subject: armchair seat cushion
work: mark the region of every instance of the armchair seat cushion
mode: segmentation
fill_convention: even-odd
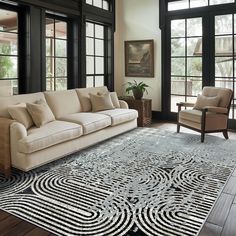
[[[62,120],[75,123],[81,125],[83,128],[83,134],[85,135],[96,131],[104,128],[111,125],[111,118],[108,116],[102,114],[86,112],[82,112],[80,113],[71,114],[60,118],[60,120]]]
[[[138,112],[136,110],[132,109],[112,109],[114,110],[109,110],[97,112],[100,114],[103,114],[108,116],[111,117],[111,126],[115,126],[119,124],[123,123],[136,119],[138,116]]]
[[[55,121],[48,123],[43,126],[39,128],[33,127],[28,130],[28,135],[24,138],[19,141],[19,152],[25,153],[27,154],[35,152],[57,144],[71,140],[80,137],[82,134],[82,127],[78,124],[61,121]]]

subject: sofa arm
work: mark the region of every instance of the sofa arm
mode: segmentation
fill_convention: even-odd
[[[10,175],[11,165],[11,161],[10,142],[10,125],[15,121],[7,118],[0,118],[0,131],[1,129],[0,136],[0,168],[4,173],[6,177],[9,177]]]
[[[128,103],[127,102],[123,100],[119,100],[120,108],[125,109],[129,109]]]
[[[27,136],[27,131],[25,127],[25,126],[18,122],[15,122],[11,124],[10,130],[10,134],[11,152],[12,161],[14,164],[14,160],[16,160],[18,149],[18,141]]]

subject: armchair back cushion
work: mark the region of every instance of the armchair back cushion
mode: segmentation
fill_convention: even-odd
[[[212,97],[219,97],[220,99],[218,106],[227,108],[228,107],[231,100],[232,92],[233,91],[226,88],[209,87],[204,87],[202,93],[203,96]]]
[[[81,105],[79,99],[75,90],[67,90],[65,91],[45,92],[44,92],[46,100],[53,113],[56,118],[57,119],[58,119],[66,115],[81,112]]]

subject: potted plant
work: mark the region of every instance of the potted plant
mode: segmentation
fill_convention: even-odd
[[[146,88],[150,87],[142,81],[143,82],[137,83],[137,82],[135,79],[134,82],[127,82],[128,87],[126,89],[126,93],[127,91],[128,95],[131,90],[133,93],[134,98],[137,100],[142,99],[144,93],[145,91],[147,95],[148,93],[148,92]]]

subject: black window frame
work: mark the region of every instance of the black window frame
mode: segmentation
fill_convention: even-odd
[[[170,21],[173,19],[179,19],[199,17],[203,17],[203,35],[204,39],[203,50],[203,81],[202,86],[215,86],[215,61],[211,59],[215,56],[215,26],[214,17],[217,15],[232,14],[236,14],[236,2],[232,3],[217,5],[212,5],[203,7],[172,11],[168,11],[168,1],[160,0],[160,22],[159,26],[162,32],[162,109],[159,115],[162,119],[176,121],[177,119],[177,113],[170,112],[170,58]],[[236,130],[236,124],[235,120],[229,120],[229,127]]]
[[[56,79],[60,77],[61,78],[67,78],[67,90],[69,86],[69,79],[70,81],[69,72],[69,62],[70,64],[69,55],[69,40],[68,42],[69,36],[69,32],[68,30],[70,22],[68,18],[56,15],[49,13],[46,12],[44,21],[45,23],[45,28],[44,26],[45,32],[45,82],[43,83],[45,87],[44,90],[46,91],[46,88],[47,78],[54,78],[54,90],[47,90],[48,91],[57,91],[56,88]],[[52,57],[54,61],[54,65],[56,68],[56,59],[59,58],[66,58],[67,60],[67,64],[66,68],[67,72],[67,76],[56,76],[56,69],[54,68],[55,69],[54,76],[50,77],[47,77],[46,74],[46,60],[48,56],[46,54],[46,40],[47,38],[51,38],[55,41],[57,40],[61,40],[66,41],[66,56],[64,57],[54,55],[49,57]],[[67,37],[65,40],[60,38],[56,38],[55,35],[55,22],[58,21],[65,22],[66,24],[67,30]],[[54,23],[54,36],[52,37],[47,37],[46,34],[46,19],[53,19]],[[54,42],[54,53],[56,53],[55,47],[56,47]]]

